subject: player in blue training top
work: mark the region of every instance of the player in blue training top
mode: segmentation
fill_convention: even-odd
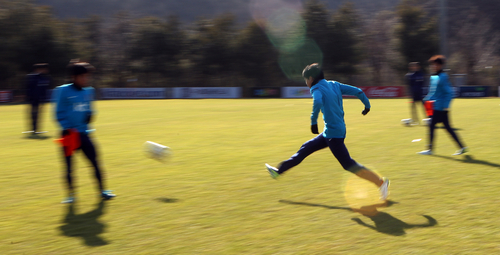
[[[334,81],[325,81],[323,72],[319,64],[315,63],[306,67],[303,71],[302,75],[313,97],[313,109],[311,117],[311,133],[318,134],[317,120],[320,110],[323,114],[324,124],[324,131],[316,137],[304,143],[298,151],[292,157],[285,161],[281,162],[278,168],[273,167],[267,164],[266,167],[272,178],[277,178],[291,168],[299,164],[308,156],[316,151],[329,147],[331,151],[345,170],[349,171],[364,179],[373,183],[379,188],[381,195],[381,200],[386,200],[388,195],[389,180],[386,178],[381,178],[373,172],[358,163],[351,158],[344,142],[346,135],[346,128],[344,120],[343,100],[342,95],[350,95],[358,97],[363,103],[365,107],[361,114],[365,115],[369,112],[371,107],[368,99],[361,89]]]
[[[107,200],[116,196],[109,191],[104,189],[103,176],[98,163],[96,150],[94,145],[88,134],[88,124],[91,122],[93,113],[91,104],[94,99],[94,89],[89,86],[90,73],[94,70],[94,67],[87,63],[83,62],[72,63],[68,68],[69,74],[72,77],[73,83],[60,86],[55,89],[53,97],[55,104],[55,114],[58,122],[62,129],[62,141],[66,167],[66,171],[65,178],[67,183],[69,196],[61,203],[73,203],[75,199],[75,187],[72,176],[72,152],[76,149],[81,149],[93,166],[95,171],[95,176],[98,182],[99,193],[103,200]]]
[[[444,56],[440,55],[432,56],[429,61],[431,65],[431,70],[435,73],[431,76],[429,94],[423,99],[426,101],[434,100],[433,109],[433,115],[431,119],[431,123],[429,126],[429,140],[428,149],[420,152],[418,154],[427,155],[432,155],[435,125],[442,122],[449,133],[457,144],[460,149],[452,155],[460,155],[467,152],[467,148],[463,145],[451,126],[449,122],[449,118],[448,116],[450,104],[453,97],[453,93],[448,76],[443,70],[444,65],[446,60]]]

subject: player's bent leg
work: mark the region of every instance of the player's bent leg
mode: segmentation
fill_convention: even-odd
[[[435,128],[437,123],[442,122],[442,111],[434,111],[433,117],[431,118],[431,122],[429,126],[429,141],[428,148],[429,149],[418,152],[418,154],[425,155],[432,155],[433,144],[435,135]]]
[[[386,200],[388,196],[389,192],[388,193],[389,180],[385,178],[382,178],[376,174],[365,167],[359,164],[354,160],[350,156],[348,151],[344,143],[344,138],[331,138],[328,143],[330,148],[332,152],[344,169],[355,174],[359,177],[368,181],[371,182],[378,187],[381,194],[381,200]]]
[[[99,190],[101,191],[104,189],[102,180],[102,176],[97,159],[96,151],[94,146],[90,139],[87,135],[83,134],[79,137],[81,138],[81,146],[82,150],[87,158],[89,160],[93,167],[95,172],[95,176],[99,184]]]
[[[388,187],[389,189],[390,182],[388,178],[382,177],[382,178],[375,173],[368,169],[362,166],[361,167],[358,171],[354,172],[357,176],[373,183],[379,188],[380,195],[380,199],[384,201],[388,199],[387,198],[389,194]],[[349,168],[347,170],[352,172]]]
[[[443,123],[447,131],[451,136],[454,141],[455,141],[459,148],[460,149],[453,154],[451,155],[460,155],[466,152],[467,152],[467,147],[464,146],[461,142],[456,132],[454,131],[449,122],[449,112],[447,111],[444,112]]]
[[[116,197],[117,196],[111,192],[113,191],[109,190],[104,190],[104,185],[103,176],[98,163],[97,159],[97,155],[95,147],[91,140],[89,136],[85,134],[81,134],[81,142],[82,150],[93,166],[95,172],[95,176],[98,181],[100,196],[103,200],[108,200]]]
[[[282,174],[293,167],[299,164],[308,156],[316,151],[326,148],[328,145],[325,137],[324,139],[323,134],[319,134],[318,136],[310,140],[303,144],[299,150],[287,160],[281,162],[278,168],[278,174]]]
[[[74,189],[72,173],[71,162],[71,156],[67,156],[69,157],[65,157],[66,168],[66,172],[65,173],[64,178],[66,182],[68,191],[68,197],[60,203],[73,203],[75,199],[74,194],[75,194]]]

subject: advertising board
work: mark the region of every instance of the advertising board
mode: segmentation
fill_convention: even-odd
[[[171,90],[171,88],[101,88],[100,91],[102,99],[161,99],[168,98]]]
[[[173,98],[183,99],[181,98],[190,99],[213,98],[242,98],[242,91],[240,87],[177,87],[173,89]]]

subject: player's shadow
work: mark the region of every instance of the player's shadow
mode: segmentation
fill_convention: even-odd
[[[161,197],[163,198],[156,198],[155,200],[160,202],[167,203],[175,203],[179,201],[179,199],[171,198]]]
[[[500,164],[495,163],[483,160],[474,159],[472,155],[464,155],[464,158],[447,156],[439,155],[433,155],[433,156],[447,159],[462,162],[462,163],[479,164],[484,165],[492,167],[500,168]]]
[[[101,201],[95,209],[86,213],[82,214],[75,214],[75,204],[73,203],[68,205],[68,210],[63,221],[64,225],[59,227],[63,235],[70,237],[79,237],[83,239],[85,245],[94,247],[99,246],[107,245],[109,243],[101,237],[99,235],[103,233],[106,227],[106,225],[98,221],[98,218],[103,215],[104,211],[104,201]]]
[[[51,138],[51,136],[40,134],[32,134],[24,136],[24,139],[39,140],[45,140]]]
[[[410,224],[398,219],[387,213],[377,211],[377,208],[388,207],[398,203],[396,202],[388,200],[387,202],[383,203],[366,206],[364,206],[358,209],[347,207],[341,207],[318,204],[302,202],[297,202],[285,200],[280,200],[279,202],[288,204],[308,206],[321,207],[328,209],[344,210],[359,213],[367,217],[373,221],[374,225],[366,223],[359,218],[352,218],[352,220],[361,225],[369,228],[381,233],[397,236],[402,236],[406,234],[405,229],[431,227],[437,225],[437,221],[429,215],[421,215],[426,218],[428,222],[421,224]]]
[[[446,129],[444,126],[441,125],[439,126],[434,127],[437,129]],[[452,128],[452,130],[456,131],[460,131],[464,129],[458,128]]]

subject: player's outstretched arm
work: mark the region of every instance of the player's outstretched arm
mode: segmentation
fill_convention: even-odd
[[[359,88],[352,86],[344,84],[339,83],[339,86],[342,93],[342,95],[348,95],[355,96],[362,101],[362,102],[365,106],[365,108],[362,112],[363,115],[365,115],[370,111],[371,107],[369,100],[363,91]]]

